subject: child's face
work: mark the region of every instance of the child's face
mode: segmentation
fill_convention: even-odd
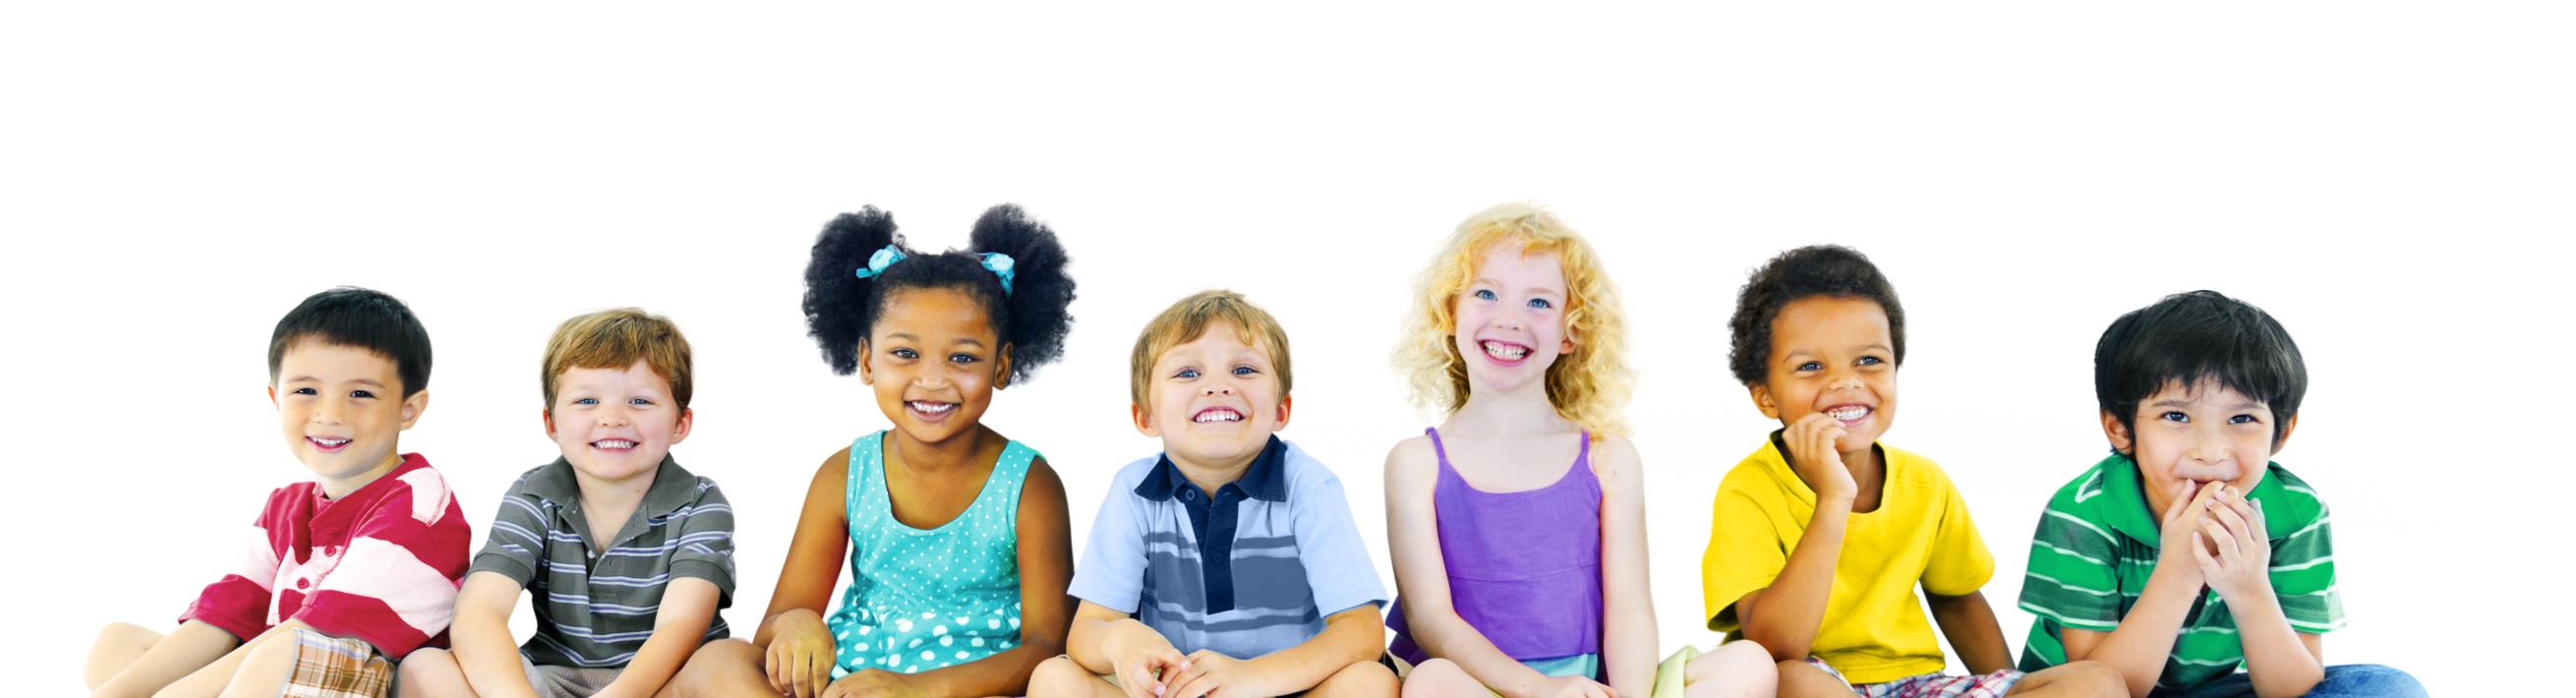
[[[1153,366],[1153,380],[1148,394],[1151,404],[1132,408],[1137,428],[1148,436],[1163,439],[1165,451],[1180,465],[1224,469],[1247,463],[1266,446],[1270,435],[1286,425],[1290,409],[1289,399],[1281,394],[1271,358],[1266,351],[1245,341],[1238,329],[1223,321],[1211,323],[1197,338],[1164,351]]]
[[[1455,323],[1454,342],[1466,364],[1472,384],[1507,391],[1541,379],[1555,359],[1574,350],[1574,344],[1566,336],[1567,285],[1559,256],[1549,251],[1524,256],[1516,245],[1498,243],[1486,249],[1464,291],[1453,302]]]
[[[2102,416],[2105,430],[2115,448],[2135,459],[2151,512],[2162,514],[2179,495],[2222,481],[2232,492],[2248,492],[2263,479],[2269,459],[2287,439],[2296,419],[2283,426],[2279,439],[2274,439],[2274,418],[2267,404],[2207,379],[2191,384],[2173,381],[2141,401],[2133,418],[2134,432],[2106,411]]]
[[[558,377],[556,398],[545,414],[546,433],[558,444],[564,458],[579,472],[597,481],[620,482],[639,476],[652,477],[670,447],[689,435],[693,414],[677,405],[668,382],[641,359],[626,368],[570,368]]]
[[[280,360],[277,383],[268,389],[287,442],[297,459],[324,480],[348,480],[399,464],[398,434],[412,426],[427,403],[427,390],[405,397],[395,362],[370,350],[314,340],[300,340],[291,345]]]
[[[1765,415],[1791,425],[1810,414],[1823,413],[1842,423],[1845,433],[1835,444],[1840,453],[1855,453],[1870,448],[1893,422],[1897,404],[1893,340],[1886,314],[1876,302],[1861,298],[1816,296],[1795,300],[1783,307],[1772,325],[1772,347],[1765,383],[1749,387],[1752,397]]]
[[[861,376],[873,389],[880,408],[899,431],[921,443],[938,443],[973,430],[988,407],[992,393],[1008,376],[1008,358],[982,305],[967,294],[952,289],[918,288],[902,290],[887,300],[867,342],[862,347]]]

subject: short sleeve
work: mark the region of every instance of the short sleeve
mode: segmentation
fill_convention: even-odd
[[[1709,630],[1733,633],[1741,628],[1741,620],[1731,607],[1746,594],[1769,587],[1784,568],[1788,554],[1787,539],[1773,524],[1770,509],[1785,505],[1777,491],[1756,469],[1740,466],[1723,480],[1713,505],[1712,530],[1702,563],[1704,608]],[[1767,498],[1760,488],[1770,487]]]
[[[1931,551],[1920,581],[1926,592],[1944,596],[1963,596],[1978,590],[1992,577],[1995,565],[1991,552],[1985,544],[1959,491],[1945,476],[1936,481],[1941,491],[1941,509]]]
[[[421,468],[399,475],[405,486],[379,499],[374,508],[360,515],[346,551],[293,618],[328,635],[366,640],[387,657],[397,661],[444,632],[451,621],[459,583],[466,569],[470,534],[458,504],[448,497],[444,482],[433,469]]]
[[[1093,522],[1083,551],[1067,593],[1084,601],[1132,615],[1139,609],[1147,561],[1143,529],[1132,489],[1133,483],[1122,477],[1113,482]]]
[[[246,540],[246,549],[236,569],[206,587],[178,620],[183,623],[193,620],[208,623],[246,641],[266,631],[272,593],[271,585],[279,570],[280,561],[265,525],[268,509],[276,507],[282,493],[272,494],[269,505],[242,535]]]
[[[2116,630],[2122,615],[2116,560],[2120,559],[2115,534],[2106,523],[2090,519],[2088,509],[2062,506],[2066,495],[2062,494],[2041,514],[2030,549],[2028,569],[2018,604],[2022,609],[2066,627],[2103,632]]]
[[[473,559],[469,572],[490,571],[505,575],[523,588],[533,587],[537,572],[545,567],[550,518],[540,508],[538,498],[524,491],[535,470],[516,481],[503,497],[481,550]]]
[[[677,539],[669,569],[672,578],[699,578],[713,583],[722,593],[719,607],[728,606],[735,587],[734,536],[734,515],[728,501],[713,481],[700,476],[694,485],[700,489],[698,498],[686,508],[671,515],[677,522]]]
[[[1316,607],[1321,615],[1328,616],[1367,605],[1384,606],[1386,592],[1349,508],[1344,490],[1338,478],[1326,475],[1319,484],[1290,493],[1300,562],[1307,572]]]
[[[2281,540],[2273,541],[2270,572],[2272,584],[2280,607],[2293,628],[2302,633],[2320,634],[2343,627],[2345,622],[2335,577],[2329,517],[2323,503],[2318,502],[2314,519]]]

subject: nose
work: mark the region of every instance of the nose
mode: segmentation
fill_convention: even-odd
[[[1209,396],[1230,396],[1235,392],[1232,386],[1222,381],[1213,382],[1206,387],[1203,394]]]
[[[605,427],[623,427],[629,422],[627,411],[622,405],[613,405],[597,411],[599,425]]]
[[[2206,426],[2195,425],[2189,432],[2188,441],[2184,446],[2183,455],[2196,463],[2204,465],[2219,465],[2227,463],[2233,455],[2228,440],[2214,425]],[[2220,475],[2232,477],[2232,473]]]
[[[318,401],[310,416],[309,421],[316,424],[337,424],[341,422],[339,402],[332,400],[326,399]]]

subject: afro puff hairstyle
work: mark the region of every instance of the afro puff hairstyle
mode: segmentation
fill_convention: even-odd
[[[2138,405],[2174,381],[2191,387],[2206,379],[2267,405],[2274,418],[2272,425],[2276,444],[2303,401],[2307,377],[2301,352],[2284,327],[2260,308],[2216,292],[2204,290],[2168,296],[2153,305],[2122,315],[2108,327],[2098,341],[2095,356],[2095,388],[2100,408],[2134,432]]]
[[[825,227],[812,248],[802,306],[809,330],[835,374],[847,375],[857,370],[860,350],[889,299],[901,290],[929,288],[953,289],[979,301],[1009,354],[1012,366],[1007,385],[1025,380],[1034,369],[1059,357],[1072,321],[1069,310],[1076,286],[1065,270],[1069,259],[1054,233],[1015,205],[1005,204],[988,209],[973,226],[969,250],[922,254],[905,245],[890,214],[871,206],[833,218]],[[1007,254],[1014,262],[1012,290],[1005,292],[997,275],[981,264],[981,253]],[[875,252],[890,247],[907,256],[870,279],[856,276]]]
[[[1768,379],[1767,363],[1773,350],[1773,325],[1784,308],[1795,301],[1818,296],[1866,299],[1880,305],[1888,319],[1895,365],[1903,365],[1906,348],[1904,313],[1890,282],[1864,255],[1852,249],[1835,245],[1814,245],[1785,251],[1755,270],[1740,292],[1737,307],[1729,323],[1731,332],[1731,370],[1744,385],[1760,385]]]

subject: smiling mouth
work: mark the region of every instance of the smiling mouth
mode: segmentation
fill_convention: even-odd
[[[1487,340],[1479,343],[1481,347],[1487,356],[1506,362],[1518,361],[1527,356],[1530,351],[1530,347],[1499,341]]]
[[[336,451],[351,443],[352,439],[343,438],[339,439],[307,436],[307,441],[321,451]]]
[[[1831,418],[1845,422],[1855,422],[1866,418],[1873,413],[1873,409],[1864,405],[1841,405],[1826,410],[1825,414]]]
[[[928,416],[934,416],[945,415],[957,407],[957,403],[926,401],[915,400],[906,402],[907,407],[916,412]]]
[[[636,442],[622,439],[611,439],[592,442],[590,446],[603,450],[631,450],[637,446]]]
[[[1193,422],[1202,424],[1211,423],[1231,423],[1243,421],[1244,417],[1241,413],[1231,408],[1219,407],[1201,411],[1193,417]]]

